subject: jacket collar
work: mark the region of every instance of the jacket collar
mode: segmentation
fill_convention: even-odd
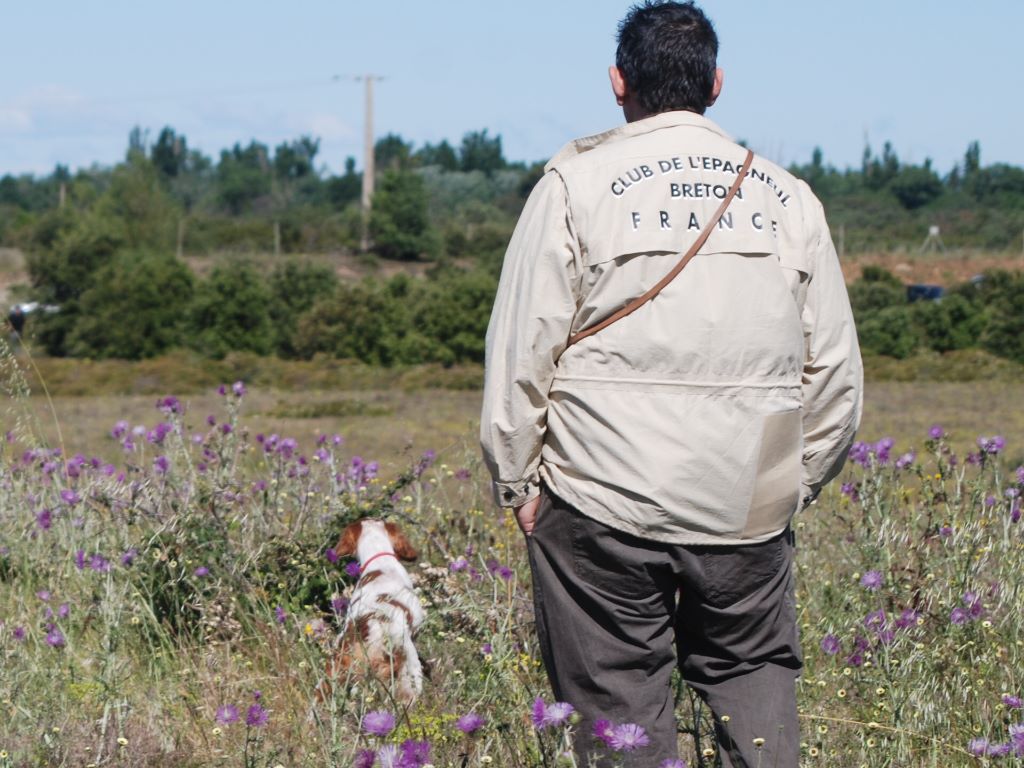
[[[670,127],[685,126],[703,128],[731,141],[731,137],[712,121],[702,115],[688,111],[671,111],[658,114],[616,127],[604,132],[576,139],[564,146],[545,166],[545,171],[549,171],[555,166],[571,157],[588,151],[604,144]]]

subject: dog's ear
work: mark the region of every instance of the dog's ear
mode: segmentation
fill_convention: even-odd
[[[357,544],[362,532],[362,521],[357,521],[347,526],[343,532],[335,548],[338,555],[344,557],[353,556],[356,552]]]
[[[407,561],[415,561],[418,556],[417,552],[397,525],[388,521],[385,526],[396,555],[401,559]]]

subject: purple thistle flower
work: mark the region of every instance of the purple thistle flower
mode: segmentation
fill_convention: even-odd
[[[419,741],[410,739],[403,742],[400,747],[400,753],[396,764],[396,768],[420,768],[429,762],[430,743],[426,741]]]
[[[52,647],[57,648],[62,648],[65,644],[65,637],[57,626],[51,626],[49,629],[45,638],[45,642]]]
[[[376,754],[373,750],[367,749],[361,749],[357,754],[352,768],[372,768],[374,762],[376,758]]]
[[[70,604],[65,602],[60,605],[58,609],[57,614],[58,618],[65,619],[70,615]]]
[[[201,578],[208,576],[210,572],[208,567],[204,566],[199,566],[193,572],[194,576]]]
[[[52,525],[52,514],[50,510],[43,508],[36,516],[36,522],[40,529],[45,530],[49,530]]]
[[[876,591],[883,585],[883,577],[880,571],[874,570],[869,570],[860,578],[860,585],[871,591]]]
[[[532,720],[534,725],[538,730],[550,727],[563,725],[574,712],[574,708],[571,704],[564,702],[555,702],[547,706],[539,696],[535,701],[532,708]]]
[[[239,717],[239,710],[235,705],[227,704],[219,707],[216,712],[215,717],[216,722],[225,725],[229,725],[238,721]]]
[[[173,431],[173,427],[167,423],[161,422],[155,426],[153,430],[151,430],[146,433],[146,440],[152,444],[157,445],[161,445],[167,436],[169,434]]]
[[[81,502],[81,497],[73,490],[69,489],[65,489],[60,492],[60,496],[63,502],[69,506],[73,506]]]
[[[1012,748],[1012,743],[1003,743],[1001,744],[990,745],[988,751],[988,755],[992,757],[1002,757],[1008,755]],[[1024,752],[1019,752],[1016,754],[1024,754]]]
[[[26,631],[25,627],[18,625],[13,628],[12,632],[12,636],[14,640],[20,642],[24,640],[26,636]]]
[[[911,608],[906,608],[894,622],[895,626],[900,629],[907,629],[913,626],[915,626],[920,616],[919,612]]]
[[[347,563],[344,570],[347,575],[352,578],[358,578],[361,573],[361,567],[359,563],[354,561],[350,561],[352,562]]]
[[[977,438],[977,444],[981,450],[982,454],[995,455],[1001,452],[1005,447],[1005,439],[1001,436],[997,435],[990,438],[985,436],[981,436]]]
[[[688,764],[684,760],[676,758],[668,758],[659,763],[658,768],[688,768]]]
[[[971,753],[972,755],[980,757],[988,755],[989,741],[987,738],[976,738],[970,740],[967,746],[967,751]]]
[[[650,740],[646,733],[644,728],[639,725],[631,723],[623,723],[613,728],[609,737],[609,746],[616,751],[633,751],[649,745]]]
[[[823,638],[820,645],[823,652],[829,655],[836,655],[841,649],[841,643],[839,638],[833,634],[826,634]]]
[[[131,566],[138,555],[138,551],[134,548],[131,548],[122,554],[120,560],[122,566],[127,567]]]
[[[47,590],[39,590],[36,594],[37,598],[44,602],[48,602],[51,597],[51,593]]]
[[[381,710],[377,710],[365,714],[362,719],[361,726],[364,731],[370,734],[382,737],[387,736],[394,728],[396,723],[394,715],[389,712]]]
[[[247,709],[246,722],[246,726],[258,728],[266,725],[269,719],[269,714],[267,710],[258,703],[254,703]]]
[[[159,455],[154,460],[154,471],[160,475],[166,474],[169,469],[170,465],[169,459],[164,455]]]
[[[236,398],[242,398],[247,392],[246,386],[243,381],[240,380],[235,382],[232,386],[232,391]]]
[[[1012,709],[1018,709],[1024,707],[1024,702],[1020,696],[1004,694],[1001,700],[1004,705]]]
[[[602,742],[607,746],[610,746],[611,733],[613,725],[608,719],[599,719],[594,722],[592,731],[594,737]]]
[[[953,528],[947,525],[943,525],[939,530],[940,537],[945,538],[952,536],[953,532]]]
[[[456,728],[466,734],[471,734],[483,726],[486,721],[483,717],[475,713],[471,712],[459,718],[456,722]]]
[[[862,441],[856,441],[849,452],[849,458],[857,464],[863,467],[868,467],[870,464],[871,450],[869,445]]]
[[[916,458],[916,452],[912,450],[903,454],[896,460],[895,465],[897,469],[904,469],[912,465]]]
[[[1012,747],[1014,754],[1018,756],[1024,756],[1024,724],[1009,725],[1009,731],[1010,741],[1009,746]]]
[[[514,576],[514,572],[507,566],[503,565],[498,568],[496,572],[498,576],[502,579],[506,581],[510,581]]]
[[[182,409],[178,398],[171,396],[167,396],[157,401],[157,408],[161,411],[167,414],[172,414],[181,413]]]
[[[841,493],[845,496],[852,502],[856,503],[859,499],[859,490],[857,484],[852,482],[848,482],[841,485]]]
[[[110,571],[110,564],[100,553],[94,553],[89,560],[89,568],[94,571],[101,573],[106,573]]]
[[[280,624],[286,623],[287,619],[287,614],[285,610],[279,605],[275,607],[274,613],[276,621]]]
[[[345,614],[349,608],[350,602],[349,598],[343,597],[336,597],[331,599],[331,608],[333,613],[337,616],[341,616]]]
[[[967,613],[963,608],[957,607],[951,611],[950,618],[950,622],[955,625],[962,625],[968,622],[969,618]]]
[[[1016,477],[1018,484],[1024,485],[1024,465],[1018,467],[1015,471]]]
[[[942,426],[936,424],[931,427],[928,434],[931,439],[936,440],[943,439],[946,435],[946,433]]]
[[[880,610],[871,612],[864,618],[864,625],[868,628],[873,630],[877,633],[884,629],[887,625],[886,616],[884,610]]]
[[[79,571],[83,570],[85,566],[85,553],[83,549],[78,549],[75,553],[74,560],[76,567]]]
[[[460,557],[456,559],[449,563],[449,570],[452,572],[458,572],[466,569],[469,565],[469,564],[465,557]]]

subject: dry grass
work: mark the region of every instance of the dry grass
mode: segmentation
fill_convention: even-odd
[[[304,449],[311,446],[319,434],[342,434],[351,448],[367,459],[379,460],[386,477],[400,470],[427,448],[458,457],[475,451],[482,392],[434,389],[346,389],[343,385],[331,391],[282,391],[254,386],[246,404],[246,420],[252,430],[294,437]],[[869,382],[866,387],[864,419],[859,435],[868,441],[891,435],[902,446],[920,442],[934,423],[942,424],[953,436],[953,444],[963,450],[980,434],[1003,434],[1008,444],[1008,459],[1024,464],[1024,414],[1018,405],[1024,401],[1024,382],[980,382],[965,383]],[[56,397],[54,403],[66,449],[111,460],[118,458],[118,446],[106,436],[117,420],[152,426],[158,419],[154,395],[102,396]],[[189,407],[189,421],[198,425],[209,413],[219,412],[219,397],[212,390],[184,398]],[[44,397],[31,397],[31,406],[48,438],[56,443],[57,431]]]

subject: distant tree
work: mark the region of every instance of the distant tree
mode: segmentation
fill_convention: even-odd
[[[498,170],[505,168],[507,164],[503,156],[500,135],[492,138],[487,135],[487,129],[480,131],[469,132],[463,137],[459,155],[460,170],[469,171],[479,170],[489,175]]]
[[[327,198],[333,207],[342,208],[361,198],[362,174],[355,171],[356,162],[354,157],[348,156],[345,161],[345,171],[343,175],[330,177],[326,183]]]
[[[81,357],[138,359],[152,357],[184,343],[186,330],[186,313],[193,294],[192,272],[171,254],[125,251],[97,270],[92,286],[82,294],[78,306],[78,319],[71,330],[67,344],[70,354]]]
[[[150,152],[150,160],[161,175],[168,178],[173,178],[184,172],[188,157],[187,141],[184,136],[178,136],[170,126],[165,126],[160,133]]]
[[[267,147],[253,140],[247,147],[243,148],[237,142],[232,149],[222,151],[217,168],[217,181],[219,197],[223,204],[236,216],[251,206],[253,201],[269,194],[271,187],[271,179]]]
[[[930,160],[926,160],[924,166],[903,166],[890,181],[889,188],[907,210],[914,210],[928,204],[938,198],[943,193],[943,185],[937,174],[931,168]]]
[[[377,140],[374,150],[374,156],[375,168],[379,171],[385,171],[389,170],[396,171],[409,169],[412,165],[412,144],[405,142],[398,134],[389,134]]]
[[[266,355],[272,350],[273,336],[269,312],[270,293],[263,279],[249,263],[237,262],[229,265],[215,267],[208,278],[197,286],[189,315],[190,345],[203,354],[215,358],[221,358],[233,351],[248,351]]]
[[[374,194],[369,223],[369,231],[374,244],[374,249],[380,256],[391,259],[414,260],[423,255],[432,256],[436,250],[437,240],[428,215],[428,202],[426,189],[423,180],[418,174],[409,172],[387,171],[383,176]]]
[[[419,166],[437,166],[446,171],[456,171],[459,165],[456,152],[446,139],[436,145],[427,143],[415,153],[414,158]]]
[[[296,180],[308,177],[315,173],[314,160],[319,151],[319,139],[315,139],[309,136],[303,136],[298,139],[278,145],[275,150],[273,164],[275,176],[280,180]]]

